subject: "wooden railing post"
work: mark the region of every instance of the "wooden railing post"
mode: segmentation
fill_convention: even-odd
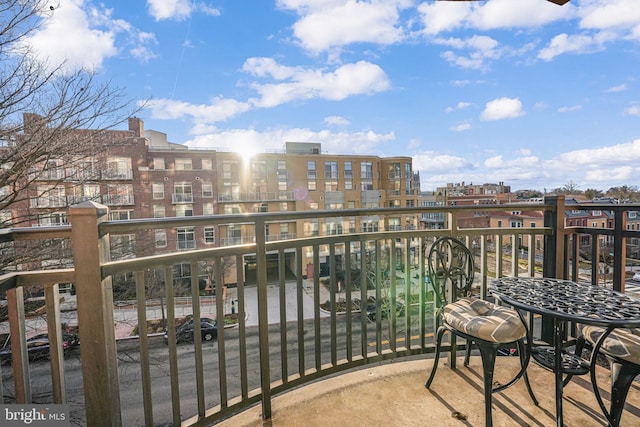
[[[546,235],[544,241],[543,276],[554,278],[563,278],[566,255],[565,252],[565,195],[559,195],[557,196],[546,196],[544,199],[545,204],[556,206],[553,210],[544,212],[544,227],[550,227],[554,230],[551,235]]]
[[[559,195],[557,196],[545,196],[544,201],[545,204],[554,206],[553,210],[544,212],[544,227],[551,227],[553,231],[551,235],[545,235],[544,242],[543,269],[543,276],[553,278],[563,278],[562,276],[565,272],[565,261],[566,257],[565,248],[565,195]],[[543,341],[552,344],[555,336],[553,319],[543,316],[541,322],[541,337]]]
[[[101,263],[108,260],[108,236],[100,237],[98,227],[99,223],[106,219],[107,207],[93,202],[86,202],[69,208],[72,230],[72,245],[74,261],[78,320],[84,391],[84,400],[87,426],[122,426],[113,311],[113,299],[111,278],[102,279],[101,270]]]
[[[613,257],[614,261],[613,270],[613,289],[619,291],[624,292],[625,288],[626,256],[626,238],[623,233],[626,229],[627,223],[627,211],[619,210],[614,211],[614,248]]]

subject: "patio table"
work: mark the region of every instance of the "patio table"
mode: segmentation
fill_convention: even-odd
[[[489,286],[490,293],[503,302],[516,308],[553,319],[553,329],[554,341],[552,346],[533,347],[532,356],[536,362],[553,371],[555,375],[556,413],[556,422],[559,427],[563,426],[562,400],[563,392],[563,374],[584,374],[591,372],[592,384],[599,404],[609,423],[613,424],[611,418],[602,401],[595,380],[595,358],[602,341],[616,328],[640,328],[640,299],[603,287],[561,279],[545,278],[504,277],[492,281]],[[563,345],[565,326],[568,321],[577,324],[588,324],[603,327],[607,329],[594,348],[590,363],[584,362],[580,357],[564,350]],[[612,402],[612,406],[618,404],[625,402]]]

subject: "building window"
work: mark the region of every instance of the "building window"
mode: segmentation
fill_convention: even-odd
[[[177,231],[177,249],[180,250],[195,249],[195,237],[193,228],[178,228]]]
[[[317,184],[315,180],[309,180],[308,183],[308,190],[311,191],[315,191],[317,188]]]
[[[133,185],[127,184],[117,184],[113,185],[107,185],[107,193],[105,203],[107,205],[115,206],[122,205],[134,205]]]
[[[167,235],[166,230],[160,230],[156,229],[155,232],[155,247],[158,248],[163,248],[167,246]]]
[[[498,220],[497,223],[498,228],[501,228],[502,226],[502,220]]]
[[[68,224],[67,217],[66,213],[62,212],[54,212],[56,213],[51,213],[38,215],[38,226],[55,226],[66,225]]]
[[[308,161],[307,166],[307,178],[311,180],[315,180],[317,176],[316,175],[316,162],[314,161]]]
[[[109,212],[109,219],[112,220],[130,220],[134,218],[134,211],[132,210],[114,210]]]
[[[279,205],[279,209],[281,212],[288,211],[288,203],[286,202],[280,202]]]
[[[65,187],[45,186],[37,186],[37,193],[40,195],[36,198],[31,199],[30,203],[32,208],[64,207],[67,205],[65,191]]]
[[[192,164],[192,159],[188,158],[178,158],[176,159],[175,160],[175,169],[178,170],[191,170],[193,169]]]
[[[318,219],[310,219],[308,223],[304,225],[308,227],[309,233],[307,233],[311,236],[319,236],[319,223]]]
[[[278,160],[277,163],[277,169],[280,170],[286,170],[286,160]]]
[[[289,238],[289,224],[285,223],[281,223],[283,224],[280,224],[280,237],[281,239],[285,239]]]
[[[335,220],[334,221],[326,223],[326,235],[332,235],[343,234],[343,225],[341,221],[339,222]]]
[[[536,227],[536,223],[535,222],[531,222],[530,225],[531,228],[535,228]]]
[[[166,215],[165,210],[165,206],[161,205],[154,205],[153,208],[153,217],[156,218],[164,218]]]
[[[203,215],[213,215],[214,213],[213,203],[203,203],[202,206],[203,211]]]
[[[165,168],[165,163],[164,158],[160,157],[154,157],[153,160],[153,169],[156,170],[164,170]]]
[[[202,186],[202,197],[205,198],[212,198],[213,196],[213,184],[211,183],[204,183],[203,181]]]
[[[325,183],[325,191],[330,192],[338,191],[338,181],[336,180],[326,180]]]
[[[237,214],[241,213],[240,205],[236,204],[229,204],[224,206],[224,213],[227,214]]]
[[[160,183],[153,183],[152,186],[152,198],[156,200],[160,199],[164,199],[165,195],[164,194],[164,184]]]
[[[193,198],[192,187],[191,183],[174,183],[173,203],[193,203]]]
[[[362,223],[362,232],[378,232],[379,230],[379,226],[377,221],[373,220],[364,220]]]
[[[215,228],[213,227],[205,227],[204,230],[204,242],[207,244],[214,244],[215,242]]]
[[[355,209],[356,207],[356,202],[354,201],[348,201],[347,204],[347,208],[350,209]]]
[[[130,158],[122,157],[116,157],[107,159],[107,167],[104,178],[107,179],[132,179],[133,175],[132,176],[131,160]]]
[[[193,216],[193,205],[189,204],[179,204],[181,205],[176,205],[176,217],[180,217]]]
[[[373,169],[372,162],[362,162],[361,165],[361,179],[373,179]]]
[[[202,169],[205,170],[212,170],[213,168],[213,163],[211,159],[202,159]]]
[[[510,222],[510,227],[513,228],[520,228],[522,227],[522,223],[521,221],[517,221],[513,220],[511,221]]]
[[[353,181],[350,179],[345,179],[344,182],[344,189],[347,190],[353,190]]]
[[[309,201],[309,209],[313,210],[317,210],[319,207],[319,205],[317,201]]]

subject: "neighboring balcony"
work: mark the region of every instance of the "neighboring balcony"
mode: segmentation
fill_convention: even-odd
[[[228,194],[220,193],[218,195],[218,202],[258,202],[281,201],[292,201],[296,199],[293,191],[277,191],[275,192],[252,192]]]
[[[103,203],[108,206],[118,206],[135,205],[134,195],[103,195]]]
[[[107,180],[133,180],[133,170],[130,169],[126,170],[106,169],[102,171],[102,179]]]
[[[175,204],[190,204],[194,202],[194,200],[193,193],[176,193],[172,194],[172,203]]]
[[[640,205],[601,206],[615,213],[615,229],[564,227],[564,197],[551,197],[535,207],[544,213],[544,226],[516,228],[461,228],[459,219],[476,211],[476,206],[289,212],[107,221],[109,208],[89,202],[69,208],[69,226],[10,229],[3,234],[4,243],[21,250],[26,240],[72,247],[75,268],[43,270],[25,269],[0,276],[0,289],[6,291],[8,316],[3,332],[12,335],[12,364],[2,366],[3,403],[67,403],[74,425],[259,425],[271,418],[274,425],[303,425],[311,419],[330,425],[344,425],[346,421],[374,425],[484,425],[480,367],[474,352],[470,367],[440,368],[430,391],[424,388],[434,352],[433,337],[438,308],[427,285],[425,254],[438,236],[456,235],[473,251],[477,267],[474,286],[477,297],[487,298],[487,285],[495,276],[525,276],[561,277],[624,290],[627,266],[639,260],[630,258],[629,242],[640,237],[640,230],[626,230],[624,213],[640,210]],[[269,225],[320,218],[378,218],[381,225],[400,215],[417,217],[434,214],[445,216],[444,229],[404,229],[311,236],[289,236],[284,240],[268,235]],[[542,405],[534,406],[521,382],[495,396],[495,425],[554,425],[552,374],[530,364],[532,385]],[[170,251],[149,255],[157,231],[231,226],[253,231],[252,236],[221,239],[219,247]],[[603,425],[587,377],[576,377],[566,388],[565,418],[569,425]],[[52,345],[49,359],[29,362],[26,340],[35,332],[47,332],[55,343],[63,326],[79,326],[80,346],[71,352]],[[191,343],[177,343],[177,324],[191,314],[194,319],[218,318],[217,336],[196,333]],[[598,260],[602,236],[612,237],[610,273],[600,273],[598,262],[587,264],[585,255]],[[640,398],[637,387],[632,387],[622,425],[640,424]],[[32,314],[23,305],[25,292],[41,286],[45,304]],[[137,326],[165,320],[167,332],[166,344],[162,330],[132,335]],[[518,363],[518,358],[500,357],[497,366],[503,376]],[[118,252],[118,236],[131,236],[126,241],[127,259],[109,258]],[[61,294],[60,284],[74,283],[75,295]],[[523,208],[516,204],[482,208],[499,211]],[[593,242],[588,253],[579,253],[585,235]],[[115,285],[127,291],[127,299],[114,298]],[[606,370],[602,369],[601,387],[607,391]],[[575,330],[569,327],[568,345],[575,341]],[[570,208],[592,210],[593,204]],[[371,297],[380,303],[369,309]]]

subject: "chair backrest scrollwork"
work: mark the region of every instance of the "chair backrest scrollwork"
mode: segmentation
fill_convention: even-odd
[[[428,257],[428,266],[430,282],[436,295],[436,302],[439,308],[456,300],[470,295],[473,282],[475,269],[473,255],[463,242],[453,237],[440,237],[433,244],[430,249]]]

